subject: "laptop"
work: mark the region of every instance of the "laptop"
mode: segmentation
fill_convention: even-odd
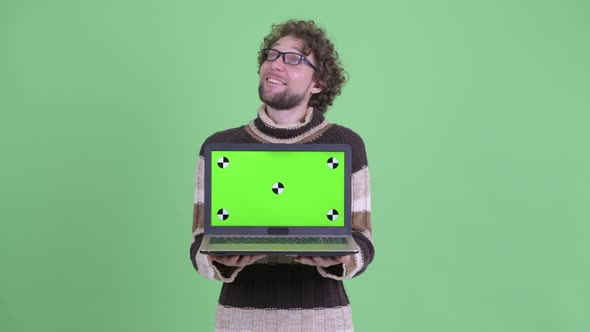
[[[360,252],[351,235],[352,220],[351,203],[351,147],[345,144],[228,144],[211,143],[204,146],[205,170],[205,208],[204,235],[199,252],[215,255],[245,255],[278,254],[297,256],[341,256]]]

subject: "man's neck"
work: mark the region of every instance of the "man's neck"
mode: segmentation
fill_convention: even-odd
[[[297,107],[287,110],[276,110],[267,105],[266,110],[268,117],[276,123],[282,125],[289,124],[304,123],[308,107],[304,105],[298,105]]]

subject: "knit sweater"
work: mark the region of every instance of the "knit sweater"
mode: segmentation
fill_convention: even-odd
[[[329,123],[320,112],[308,109],[303,123],[288,125],[277,124],[267,116],[264,104],[258,111],[258,116],[247,125],[215,133],[206,139],[205,143],[261,143],[350,144],[352,152],[352,235],[360,250],[346,263],[325,268],[300,264],[285,256],[271,255],[243,268],[225,266],[217,262],[210,262],[199,250],[204,230],[204,173],[206,161],[202,147],[197,163],[195,196],[190,257],[195,269],[206,278],[220,280],[223,284],[218,304],[215,327],[217,331],[353,331],[350,305],[342,281],[360,275],[374,259],[374,249],[372,241],[370,216],[371,206],[369,174],[364,144],[361,138],[351,130],[339,125]]]

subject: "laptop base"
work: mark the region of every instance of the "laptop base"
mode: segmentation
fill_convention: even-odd
[[[204,254],[211,255],[266,255],[275,254],[293,256],[324,256],[328,257],[352,255],[358,253],[359,250],[351,235],[343,237],[346,243],[328,244],[292,244],[286,245],[282,244],[256,243],[225,243],[221,244],[217,243],[210,243],[211,235],[205,235],[201,244],[200,252]]]

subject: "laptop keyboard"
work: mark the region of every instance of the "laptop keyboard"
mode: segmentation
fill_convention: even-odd
[[[223,237],[218,236],[210,238],[210,243],[213,244],[347,244],[348,242],[346,238],[342,237],[287,237],[238,237],[233,236],[229,237]]]

